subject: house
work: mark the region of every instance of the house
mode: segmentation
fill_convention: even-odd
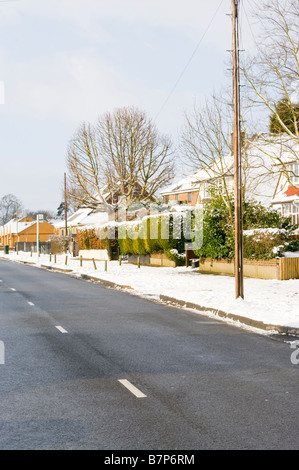
[[[61,237],[66,236],[71,234],[76,235],[77,231],[81,226],[81,221],[82,221],[87,218],[89,214],[93,213],[93,209],[89,208],[81,208],[71,215],[72,216],[67,217],[67,232],[66,234],[65,224],[65,220],[62,220],[56,223],[55,224],[56,234]]]
[[[92,226],[97,227],[102,225],[106,223],[109,219],[109,215],[105,208],[96,209],[84,208],[80,208],[73,214],[67,218],[67,235],[73,238],[77,238],[76,237],[78,230],[88,227]],[[65,222],[66,221],[62,220],[55,224],[56,234],[59,236],[65,236]]]
[[[80,207],[77,211],[67,218],[67,234],[65,227],[65,220],[61,220],[55,224],[56,232],[57,236],[63,236],[67,235],[76,238],[78,230],[89,227],[100,227],[110,220],[114,220],[117,215],[117,204],[119,203],[121,194],[117,187],[114,193],[110,190],[108,184],[103,186],[101,191],[105,203],[101,202],[98,195],[94,195],[94,203],[90,205],[94,207]],[[137,182],[135,185],[132,196],[138,198],[143,186]],[[156,198],[150,197],[147,199],[151,202],[156,202]],[[121,185],[119,181],[118,186]]]
[[[272,206],[279,212],[284,216],[291,218],[293,224],[299,224],[299,158],[296,160],[291,160],[286,166],[286,171],[281,172],[278,181],[272,201]]]
[[[282,157],[286,152],[285,148],[281,146],[281,140],[267,136],[261,135],[245,142],[242,148],[242,182],[246,199],[254,199],[267,206],[271,204],[280,173],[278,163]],[[234,193],[234,157],[231,153],[212,162],[191,175],[184,178],[163,190],[161,194],[163,198],[163,202],[172,204],[183,203],[194,206],[197,203],[204,203],[211,200],[213,191],[220,192]]]
[[[233,191],[233,182],[234,178],[233,173],[233,157],[229,154],[227,157],[218,160],[209,166],[203,168],[191,175],[186,177],[166,188],[161,193],[164,203],[176,204],[180,204],[184,203],[194,207],[198,203],[203,203],[211,200],[211,188],[216,187],[220,190],[225,183],[229,192]]]
[[[2,245],[7,245],[11,248],[14,248],[16,243],[36,243],[37,239],[37,222],[29,217],[23,217],[17,219],[15,218],[11,220],[6,224],[0,227],[0,240]],[[48,241],[50,236],[55,233],[55,227],[51,224],[45,221],[39,223],[39,241],[42,242]]]

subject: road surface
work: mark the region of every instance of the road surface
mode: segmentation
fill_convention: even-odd
[[[298,414],[299,410],[298,389],[299,364],[292,364],[290,344],[241,329],[195,313],[169,307],[63,274],[2,260],[0,264],[0,340],[5,348],[5,359],[0,366],[0,449],[50,449],[155,450],[246,449],[298,449]]]

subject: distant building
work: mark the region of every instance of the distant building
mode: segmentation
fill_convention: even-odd
[[[108,213],[103,206],[103,208],[98,210],[89,208],[80,208],[73,214],[67,218],[67,234],[65,228],[65,220],[61,220],[55,224],[56,234],[60,236],[71,236],[76,239],[77,231],[86,227],[95,226],[100,226],[104,224],[108,221]]]
[[[2,245],[7,245],[11,248],[15,247],[16,243],[37,243],[37,222],[31,218],[26,216],[18,219],[14,218],[4,225],[0,227],[0,241]],[[39,223],[39,241],[42,242],[48,241],[50,236],[51,235],[55,234],[55,227],[51,224],[45,221]]]

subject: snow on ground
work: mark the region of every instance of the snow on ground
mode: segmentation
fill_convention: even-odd
[[[53,254],[51,261],[49,255],[41,255],[39,259],[35,253],[31,258],[30,253],[19,252],[19,254],[13,252],[7,255],[1,254],[1,257],[16,261],[25,261],[33,263],[39,266],[50,266],[65,269],[71,269],[73,274],[85,274],[122,285],[130,286],[136,294],[158,300],[160,295],[164,295],[213,309],[218,309],[226,312],[245,317],[268,324],[283,326],[294,328],[299,328],[299,279],[283,281],[244,278],[244,299],[235,299],[235,280],[233,276],[202,274],[195,268],[177,267],[177,268],[137,266],[123,261],[121,265],[116,261],[107,262],[107,271],[105,271],[105,261],[96,261],[97,270],[95,270],[92,261],[83,260],[83,264],[81,268],[79,259],[68,256],[65,266],[65,255],[57,255],[55,264]]]

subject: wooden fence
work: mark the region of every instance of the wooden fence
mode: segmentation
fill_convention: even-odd
[[[275,279],[280,280],[299,279],[299,257],[281,258],[276,258],[268,260],[252,260],[244,259],[243,267],[244,277],[247,277],[263,279]],[[199,271],[205,273],[223,274],[234,275],[234,260],[218,260],[206,259],[204,260],[200,260]]]
[[[297,279],[299,279],[299,257],[291,257],[289,258],[279,258],[279,263],[277,267],[278,272],[276,277],[280,280]]]

